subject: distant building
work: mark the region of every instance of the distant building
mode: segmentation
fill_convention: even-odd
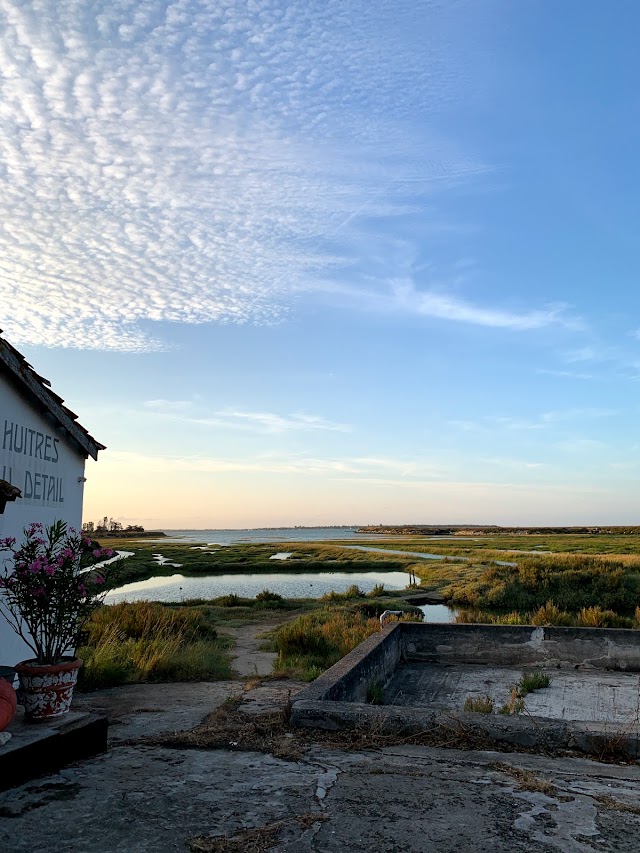
[[[0,538],[15,537],[19,543],[22,539],[24,527],[34,521],[47,525],[60,518],[76,529],[81,528],[85,461],[90,456],[96,460],[99,450],[104,449],[77,421],[77,416],[63,405],[63,400],[51,390],[49,382],[37,374],[20,353],[0,336]],[[28,647],[11,629],[5,620],[0,619],[0,665],[12,665],[33,655]]]

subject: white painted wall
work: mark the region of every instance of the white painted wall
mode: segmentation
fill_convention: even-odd
[[[0,514],[0,538],[14,536],[20,544],[23,537],[23,528],[32,522],[40,522],[47,525],[60,518],[79,530],[81,525],[84,478],[84,457],[70,446],[57,429],[0,377],[0,478],[7,480],[22,491],[22,497],[7,503],[4,513]],[[0,618],[0,665],[13,665],[34,655],[31,650],[13,631],[4,618]]]

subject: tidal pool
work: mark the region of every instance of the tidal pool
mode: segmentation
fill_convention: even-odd
[[[405,572],[324,572],[292,574],[280,573],[189,576],[178,574],[167,576],[156,576],[146,580],[128,584],[113,590],[106,596],[105,602],[111,604],[126,601],[153,600],[167,602],[177,602],[196,598],[209,599],[230,594],[252,598],[266,589],[288,598],[317,598],[332,591],[343,592],[354,584],[367,593],[380,583],[388,590],[406,589],[411,577]]]

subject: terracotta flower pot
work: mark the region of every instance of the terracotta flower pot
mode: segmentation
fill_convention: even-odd
[[[32,721],[45,720],[63,715],[69,711],[71,705],[73,690],[77,680],[78,672],[83,662],[78,658],[67,658],[54,665],[40,665],[34,660],[23,661],[15,667],[20,683],[18,698],[25,708],[25,718]]]
[[[5,730],[15,715],[16,709],[16,696],[15,691],[9,681],[0,677],[0,733]]]

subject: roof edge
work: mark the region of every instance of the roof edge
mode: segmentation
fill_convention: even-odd
[[[4,366],[21,386],[42,403],[45,408],[79,445],[86,454],[97,460],[98,452],[107,447],[99,442],[77,421],[77,416],[63,404],[63,399],[53,392],[49,387],[50,383],[38,374],[20,353],[5,339],[0,336],[0,366]]]

